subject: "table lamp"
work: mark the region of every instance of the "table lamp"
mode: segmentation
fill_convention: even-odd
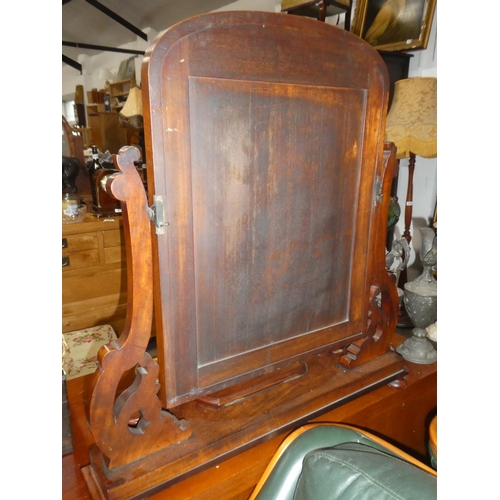
[[[136,86],[131,88],[125,104],[119,114],[121,126],[127,126],[135,128],[143,128],[143,115],[142,96],[142,92],[140,88]]]
[[[139,146],[142,156],[142,163],[146,164],[144,137],[143,111],[142,98],[142,90],[137,86],[133,86],[130,91],[126,101],[121,111],[119,112],[120,126],[136,129],[137,137],[137,141],[135,145]]]
[[[409,158],[409,165],[408,184],[405,211],[405,227],[403,236],[410,244],[411,238],[410,227],[412,218],[413,196],[413,177],[417,155],[426,158],[435,158],[437,154],[437,77],[415,77],[401,80],[395,82],[393,101],[387,117],[386,132],[385,140],[395,143],[397,150],[397,159]]]

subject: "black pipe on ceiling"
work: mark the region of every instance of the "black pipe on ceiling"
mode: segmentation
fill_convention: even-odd
[[[99,10],[110,17],[114,20],[134,33],[146,41],[148,41],[147,35],[142,31],[105,6],[96,0],[85,0],[85,1]]]
[[[62,57],[62,61],[80,72],[81,75],[82,73],[82,65],[72,59],[68,57],[63,54]]]
[[[62,41],[62,46],[74,47],[82,49],[88,49],[93,50],[114,52],[130,54],[139,55],[143,55],[146,53],[143,51],[127,49],[122,49],[111,47],[90,44],[75,42]]]

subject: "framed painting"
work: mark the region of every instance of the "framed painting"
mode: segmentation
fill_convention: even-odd
[[[436,4],[436,0],[358,0],[356,8],[351,32],[359,36],[378,50],[392,51],[403,50],[414,50],[427,48],[428,41]]]
[[[130,79],[135,77],[135,55],[121,62],[117,73],[116,82]]]

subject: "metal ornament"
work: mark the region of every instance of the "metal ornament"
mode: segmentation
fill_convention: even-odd
[[[422,246],[420,252],[423,269],[422,273],[414,280],[404,285],[404,302],[407,313],[415,327],[412,331],[412,337],[408,339],[395,350],[408,361],[419,364],[429,364],[437,361],[437,352],[427,338],[426,328],[437,321],[437,282],[433,274],[437,264],[437,238],[432,228],[421,228],[422,240]]]

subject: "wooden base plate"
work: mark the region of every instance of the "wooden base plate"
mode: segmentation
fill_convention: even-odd
[[[197,399],[200,403],[219,408],[235,403],[247,398],[260,391],[268,389],[276,385],[299,378],[307,373],[307,365],[303,362],[297,362],[276,370],[264,375],[237,385]]]
[[[307,373],[300,377],[260,391],[233,404],[216,408],[193,401],[170,410],[178,419],[187,419],[193,430],[192,436],[187,440],[148,456],[141,460],[112,472],[107,470],[105,458],[96,446],[91,449],[91,464],[83,469],[85,478],[94,499],[134,499],[143,498],[217,464],[241,452],[287,431],[294,429],[351,400],[405,376],[406,372],[402,358],[392,351],[352,370],[346,371],[338,365],[338,354],[325,353],[314,356],[305,361],[308,368]]]

